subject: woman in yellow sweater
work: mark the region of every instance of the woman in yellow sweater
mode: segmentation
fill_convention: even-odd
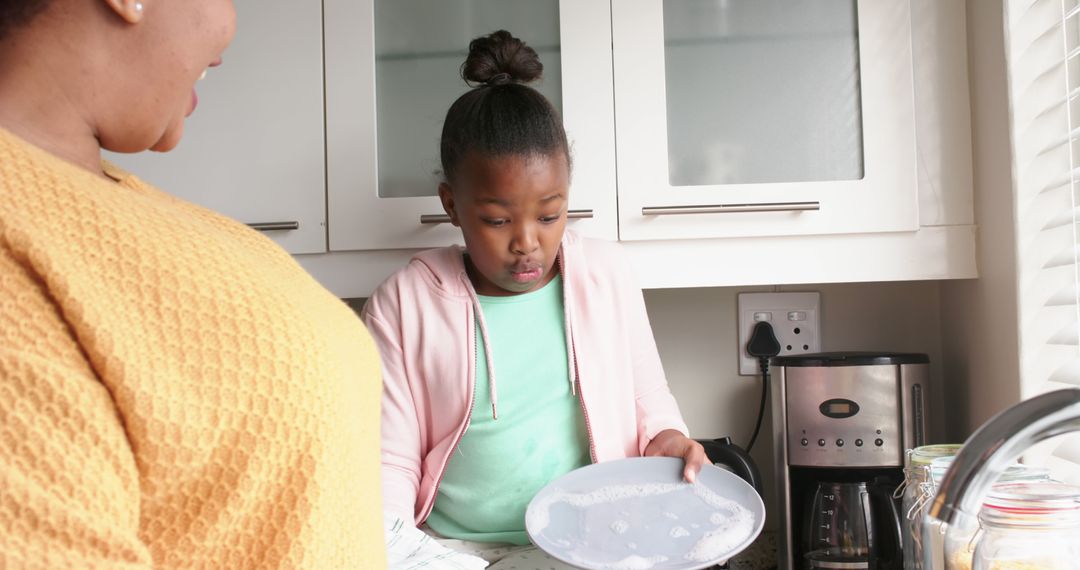
[[[378,470],[378,356],[359,320],[273,243],[240,224],[170,196],[101,161],[100,151],[169,150],[179,142],[184,120],[198,102],[192,88],[201,73],[217,64],[233,34],[235,15],[231,0],[23,0],[0,2],[0,568],[381,568],[384,562]]]

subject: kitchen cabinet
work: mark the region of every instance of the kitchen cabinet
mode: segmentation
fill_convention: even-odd
[[[325,0],[326,55],[329,245],[331,250],[375,250],[440,246],[460,240],[460,232],[446,223],[436,192],[440,179],[439,140],[443,119],[450,104],[469,88],[458,75],[472,38],[505,28],[532,45],[545,65],[544,81],[537,86],[562,112],[575,161],[570,197],[571,227],[584,234],[616,240],[614,111],[611,93],[610,2],[602,0]]]
[[[236,0],[241,24],[223,65],[199,84],[201,103],[179,148],[165,157],[150,153],[113,159],[166,190],[249,223],[294,222],[298,229],[267,231],[340,297],[363,297],[419,249],[460,242],[460,231],[440,221],[438,142],[445,110],[467,87],[457,74],[471,38],[505,27],[537,48],[547,72],[538,86],[563,113],[574,159],[570,227],[585,235],[622,241],[641,284],[646,288],[976,278],[965,9],[964,0],[472,0],[338,0],[268,11],[252,0]],[[695,206],[726,206],[713,213],[654,215]]]
[[[326,252],[326,213],[322,49],[323,14],[319,3],[287,3],[270,9],[257,0],[237,0],[238,26],[234,40],[223,56],[223,66],[209,70],[207,77],[196,85],[201,102],[186,123],[184,136],[178,148],[165,155],[146,152],[135,155],[110,155],[106,158],[166,191],[260,228],[293,254]]]
[[[915,231],[919,228],[913,86],[911,10],[909,0],[664,0],[625,0],[613,3],[613,23],[620,218],[620,237],[625,240],[833,234]]]

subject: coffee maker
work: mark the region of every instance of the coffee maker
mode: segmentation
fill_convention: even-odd
[[[780,526],[779,569],[788,570],[827,568],[879,570],[899,570],[903,567],[899,507],[892,493],[902,481],[906,450],[925,444],[925,396],[928,378],[928,356],[919,354],[845,352],[776,357],[771,360],[771,385]]]

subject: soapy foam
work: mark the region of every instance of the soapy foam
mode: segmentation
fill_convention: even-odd
[[[540,533],[550,525],[550,509],[553,505],[563,503],[579,508],[637,498],[667,494],[690,487],[693,493],[717,512],[712,513],[709,520],[716,528],[706,531],[683,558],[697,562],[706,562],[718,559],[740,545],[753,533],[755,520],[753,513],[735,502],[722,497],[703,485],[699,484],[676,483],[672,484],[640,484],[612,485],[600,488],[588,493],[572,493],[556,489],[533,506],[527,513],[527,523],[532,532]],[[646,557],[632,555],[616,562],[600,563],[570,554],[579,564],[596,568],[616,570],[646,570],[668,559],[662,556]],[[611,531],[622,535],[630,528],[627,522],[622,519],[612,522]],[[691,535],[682,525],[671,529],[671,537],[676,538]],[[679,518],[672,513],[664,513],[664,517],[675,520]],[[636,549],[636,544],[629,542],[628,547],[632,550]],[[701,526],[693,522],[690,527],[697,529]]]
[[[705,533],[684,557],[690,560],[700,562],[715,560],[733,550],[746,540],[754,531],[754,516],[750,511],[733,502],[723,509],[727,514],[717,512],[711,513],[710,520],[717,527]]]
[[[667,512],[666,512],[662,515],[672,520],[677,520],[680,518],[675,513]]]
[[[533,533],[539,533],[546,529],[550,523],[550,507],[556,504],[563,503],[576,507],[587,507],[599,504],[615,502],[631,498],[638,498],[666,494],[685,488],[689,484],[681,483],[674,484],[633,484],[605,486],[588,493],[572,493],[560,490],[555,490],[527,511],[527,524]]]

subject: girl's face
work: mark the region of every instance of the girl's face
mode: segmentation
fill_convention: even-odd
[[[461,228],[469,257],[469,275],[478,294],[496,296],[514,295],[536,290],[547,284],[557,274],[556,261],[566,224],[569,183],[569,167],[565,155],[559,153],[530,156],[513,155],[489,157],[470,152],[462,162],[452,186],[446,183],[440,185],[439,192],[444,208],[454,225]]]

